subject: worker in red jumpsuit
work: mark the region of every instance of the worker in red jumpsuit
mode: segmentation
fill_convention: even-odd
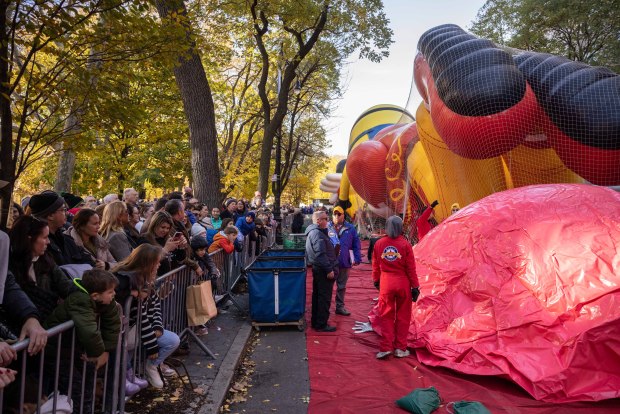
[[[409,355],[407,348],[407,338],[410,322],[412,303],[416,301],[419,295],[419,284],[416,272],[413,252],[411,244],[403,237],[403,220],[397,216],[392,216],[387,219],[386,226],[386,236],[378,240],[374,246],[372,264],[373,269],[372,275],[375,286],[379,291],[378,314],[378,323],[380,324],[382,337],[379,351],[376,356],[378,360],[388,357],[393,351],[396,357],[405,357]]]
[[[416,224],[418,232],[418,241],[421,241],[424,236],[431,230],[431,226],[428,220],[430,219],[433,212],[434,207],[440,203],[436,200],[429,206],[425,210],[416,221]]]

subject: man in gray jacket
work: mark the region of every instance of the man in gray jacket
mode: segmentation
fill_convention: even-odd
[[[328,217],[325,211],[316,211],[312,217],[313,223],[307,228],[305,233],[307,237],[305,250],[307,262],[312,266],[313,283],[312,300],[312,311],[311,324],[314,329],[320,332],[333,332],[337,327],[328,325],[329,313],[334,282],[337,276],[338,268],[338,260],[333,245],[330,240],[327,233]]]

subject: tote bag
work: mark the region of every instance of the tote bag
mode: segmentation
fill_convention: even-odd
[[[191,285],[187,287],[186,294],[187,296],[186,305],[188,321],[188,326],[197,326],[202,325],[217,315],[217,310],[213,295],[210,280],[196,285]]]

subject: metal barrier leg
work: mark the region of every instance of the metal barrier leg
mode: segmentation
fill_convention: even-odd
[[[227,293],[228,298],[244,317],[248,315],[248,311],[236,300],[232,293],[233,292],[229,290]]]
[[[215,355],[212,352],[193,331],[192,329],[188,327],[183,330],[179,336],[182,340],[187,336],[193,338],[196,343],[203,351],[204,352],[213,359],[217,359]]]

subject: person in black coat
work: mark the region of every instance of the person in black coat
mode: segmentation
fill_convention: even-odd
[[[301,211],[301,209],[295,207],[294,211],[291,229],[292,234],[297,234],[302,233],[302,230],[304,222],[304,217]]]

